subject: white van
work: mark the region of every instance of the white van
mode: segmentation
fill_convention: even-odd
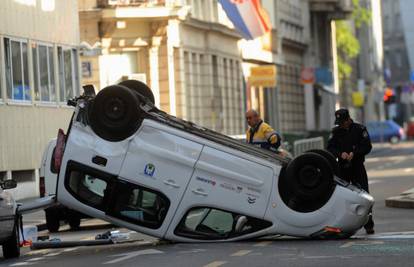
[[[49,141],[43,153],[41,164],[39,171],[39,190],[41,198],[48,196],[52,196],[56,195],[57,177],[57,172],[54,168],[53,154],[55,149],[56,143],[56,138]],[[59,230],[61,221],[65,221],[69,223],[70,227],[74,230],[79,228],[81,220],[85,215],[70,209],[63,205],[59,204],[45,209],[46,226],[49,232],[56,232]]]
[[[232,241],[269,235],[280,234],[302,237],[347,237],[352,235],[365,224],[374,201],[369,194],[335,177],[335,160],[327,152],[317,151],[306,153],[291,160],[269,151],[254,147],[186,121],[179,119],[157,109],[150,98],[151,92],[147,86],[137,81],[127,81],[117,85],[106,87],[96,95],[90,91],[68,103],[76,107],[67,134],[59,133],[56,149],[55,160],[59,169],[57,198],[60,203],[87,215],[105,220],[119,226],[165,239],[188,242],[211,241]]]

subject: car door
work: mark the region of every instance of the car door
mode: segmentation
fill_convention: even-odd
[[[120,193],[128,190],[129,199],[112,201],[113,203],[120,202],[121,207],[115,207],[111,208],[110,215],[117,219],[129,223],[129,227],[141,232],[162,236],[164,235],[183,195],[193,173],[196,162],[200,155],[203,146],[200,144],[181,137],[174,132],[169,132],[169,128],[162,125],[153,123],[153,125],[144,125],[137,136],[133,139],[130,145],[122,168],[118,177],[127,185],[122,185],[123,190],[117,190],[120,197],[126,193]],[[142,200],[134,201],[134,205],[126,205],[125,203],[137,198]],[[132,192],[127,188],[132,186],[141,188]],[[123,209],[124,214],[121,214],[120,209]],[[145,222],[145,216],[150,220]],[[159,217],[154,220],[153,216]],[[137,216],[134,221],[134,214]],[[144,215],[144,219],[140,218]]]
[[[255,221],[255,226],[260,225],[264,226],[269,224],[260,221],[264,216],[268,203],[273,183],[273,170],[266,166],[228,152],[205,146],[198,161],[193,175],[172,223],[168,230],[167,237],[180,236],[211,239],[224,239],[234,237],[234,228],[237,223],[237,218],[246,217],[246,220]],[[184,223],[187,227],[184,233],[179,231]],[[198,223],[191,222],[195,217],[200,219]],[[211,236],[205,235],[205,231],[211,232]],[[194,225],[193,229],[189,229],[190,225]],[[255,229],[260,230],[261,227]]]

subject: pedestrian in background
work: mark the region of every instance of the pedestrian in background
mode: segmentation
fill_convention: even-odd
[[[261,118],[259,114],[256,110],[252,109],[246,112],[246,119],[249,126],[246,133],[246,143],[253,144],[258,146],[272,151],[277,152],[277,151],[281,144],[281,138],[279,134],[268,124],[264,122]]]
[[[328,144],[327,148],[338,160],[341,178],[361,188],[369,193],[367,173],[364,164],[365,156],[371,152],[372,146],[369,134],[365,126],[354,122],[351,118],[348,110],[343,108],[335,111],[335,123],[336,127],[333,128]],[[374,234],[374,224],[371,212],[368,222],[364,227],[367,234]]]

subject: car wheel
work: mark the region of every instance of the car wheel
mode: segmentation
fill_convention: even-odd
[[[7,259],[11,258],[15,258],[20,256],[19,231],[20,220],[21,219],[17,218],[13,229],[13,233],[11,237],[2,245],[3,247],[3,257]]]
[[[397,144],[400,140],[401,139],[397,136],[392,136],[390,139],[390,143],[395,144]]]
[[[48,231],[52,233],[57,232],[59,232],[58,231],[60,227],[60,220],[58,212],[52,209],[53,210],[45,210],[46,224]]]
[[[332,153],[326,150],[318,149],[313,149],[306,152],[314,153],[318,154],[326,159],[329,163],[331,167],[334,174],[339,177],[339,170],[338,163],[336,159]]]
[[[121,141],[134,134],[141,124],[142,121],[141,114],[139,107],[140,102],[136,94],[124,86],[120,85],[116,85],[112,86],[109,86],[100,91],[95,98],[90,109],[89,120],[90,118],[90,125],[93,131],[100,137],[108,141],[114,142]]]
[[[127,80],[122,82],[118,84],[124,86],[128,88],[132,91],[137,93],[142,96],[146,98],[153,104],[155,103],[155,99],[153,94],[150,88],[144,83],[137,80]]]
[[[328,161],[320,155],[312,152],[308,152],[297,157],[291,161],[283,172],[281,173],[279,181],[279,192],[284,203],[292,209],[299,212],[311,212],[319,209],[329,201],[335,187],[333,176],[333,171]]]

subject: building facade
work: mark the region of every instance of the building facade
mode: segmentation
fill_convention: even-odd
[[[66,101],[79,93],[80,88],[78,51],[79,39],[79,29],[77,7],[77,3],[73,1],[64,1],[46,0],[42,1],[30,0],[4,0],[0,5],[0,179],[15,179],[18,183],[18,187],[14,191],[16,198],[24,198],[36,195],[38,188],[38,170],[45,145],[51,138],[55,137],[59,128],[66,129],[73,109],[66,107]]]
[[[91,83],[100,88],[130,78],[140,79],[148,84],[154,94],[157,107],[173,115],[195,122],[200,125],[226,134],[235,135],[244,132],[244,119],[245,103],[240,51],[237,44],[241,37],[232,27],[220,5],[214,0],[196,1],[192,0],[144,1],[79,0],[81,39],[84,48],[82,54],[83,79],[84,83]]]

